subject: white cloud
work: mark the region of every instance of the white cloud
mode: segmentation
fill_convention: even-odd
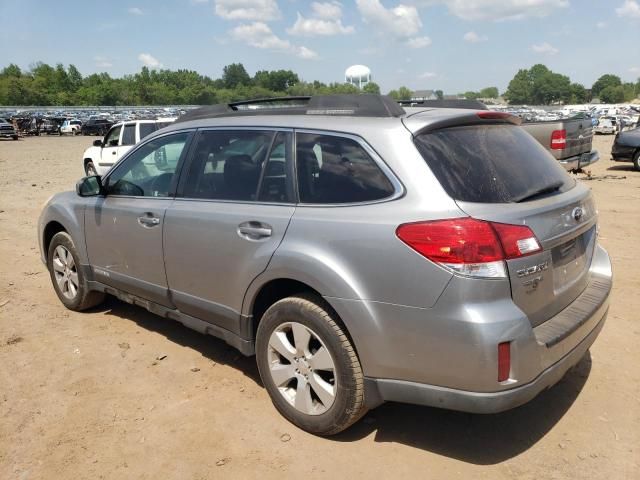
[[[531,46],[531,49],[535,52],[541,54],[555,55],[560,51],[547,42],[544,42],[540,44],[535,44]]]
[[[393,8],[388,9],[383,6],[379,0],[356,0],[357,7],[361,14],[364,22],[375,28],[401,38],[406,38],[415,36],[420,30],[422,25],[418,12],[415,6],[400,4]]]
[[[230,33],[235,40],[243,42],[256,48],[282,52],[292,54],[303,59],[311,59],[317,57],[317,53],[303,46],[299,46],[293,45],[287,40],[282,39],[273,33],[269,26],[262,22],[255,22],[253,23],[240,25],[232,29]]]
[[[101,56],[95,56],[94,58],[95,66],[98,68],[111,68],[113,65],[110,60],[105,57]]]
[[[328,2],[324,3],[318,2],[313,2],[311,5],[312,11],[312,15],[317,18],[320,18],[330,20],[342,17],[342,5],[338,2]]]
[[[143,11],[139,8],[137,7],[132,7],[128,9],[128,13],[134,15],[143,15]]]
[[[436,78],[437,74],[432,72],[425,72],[421,74],[420,73],[419,78],[424,79]]]
[[[631,73],[638,74],[640,73],[640,67],[636,67],[638,66],[629,68],[629,72]]]
[[[150,54],[148,53],[142,53],[138,55],[138,60],[145,66],[152,68],[159,68],[163,67],[163,64],[157,59]]]
[[[465,33],[463,37],[464,40],[471,43],[475,43],[484,42],[488,40],[488,37],[485,35],[479,35],[475,32],[474,31],[470,31],[466,33]]]
[[[254,20],[265,21],[274,20],[280,18],[281,14],[277,4],[276,0],[215,0],[215,13],[219,16],[227,20]]]
[[[340,19],[334,20],[327,20],[316,18],[305,18],[299,12],[295,23],[291,28],[287,29],[287,32],[292,35],[307,36],[328,36],[342,34],[349,34],[354,33],[355,30],[353,26],[344,26]]]
[[[603,29],[607,27],[609,25],[605,22],[601,21],[596,23],[596,27],[599,29]]]
[[[624,17],[631,18],[640,19],[640,4],[635,0],[625,0],[623,4],[620,7],[616,8],[616,12],[619,17]]]
[[[569,6],[569,0],[416,0],[412,2],[423,6],[427,5],[440,4],[446,5],[450,13],[464,20],[476,21],[495,20],[493,21],[510,20],[517,20],[529,17],[544,17],[549,15],[555,10],[559,8],[565,8]]]
[[[423,48],[429,46],[433,43],[432,42],[430,38],[426,36],[421,36],[423,37],[418,37],[412,38],[406,41],[406,45],[410,47],[411,48],[416,48],[414,49]]]

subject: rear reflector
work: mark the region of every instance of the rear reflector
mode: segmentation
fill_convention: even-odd
[[[510,342],[503,342],[498,345],[498,381],[501,382],[505,381],[509,378],[511,366],[510,365]]]
[[[551,135],[550,148],[556,150],[562,149],[566,148],[566,130],[562,129],[563,130],[554,130]]]
[[[413,223],[400,225],[395,232],[398,238],[416,251],[430,260],[456,273],[467,276],[486,278],[505,278],[507,274],[504,260],[526,256],[542,250],[532,231],[527,226],[496,223],[466,217],[453,219]]]

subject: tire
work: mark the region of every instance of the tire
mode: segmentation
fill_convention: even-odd
[[[86,176],[93,176],[98,175],[97,171],[93,162],[92,161],[88,161],[85,165],[85,170]]]
[[[256,351],[257,363],[261,378],[277,410],[287,419],[300,428],[312,434],[327,436],[336,434],[344,430],[360,419],[367,411],[364,401],[364,377],[357,354],[340,321],[330,308],[320,299],[314,296],[301,295],[283,299],[273,304],[264,314],[257,329]]]
[[[48,251],[47,264],[54,289],[58,297],[65,307],[74,311],[82,311],[102,303],[105,297],[104,293],[90,290],[82,269],[77,268],[80,264],[75,246],[71,237],[65,232],[58,232],[51,240]]]
[[[634,155],[633,160],[633,164],[634,168],[636,171],[640,171],[640,150],[638,150]]]
[[[16,135],[11,138],[15,141],[19,140],[19,137],[20,136]]]

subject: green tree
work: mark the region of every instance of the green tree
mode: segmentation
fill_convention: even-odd
[[[6,67],[0,72],[0,77],[14,77],[19,78],[22,76],[22,72],[19,66],[18,66],[14,64],[11,64]]]
[[[442,90],[437,90],[434,92],[436,96],[439,100],[442,100],[444,98],[444,94]]]
[[[463,94],[464,98],[470,100],[474,100],[480,97],[480,92],[468,91]]]
[[[588,92],[583,85],[576,83],[572,83],[570,86],[570,103],[584,103],[589,100],[589,96]]]
[[[226,66],[223,68],[223,72],[222,81],[225,87],[225,88],[232,89],[240,85],[251,85],[251,79],[249,75],[245,69],[242,63],[235,63]]]
[[[605,103],[619,103],[623,102],[625,97],[625,93],[624,88],[620,85],[616,86],[608,86],[600,91],[599,99]]]
[[[257,85],[273,91],[282,92],[286,91],[290,87],[300,82],[298,75],[290,70],[278,70],[276,71],[259,71],[254,75],[253,82]]]
[[[413,93],[410,89],[404,86],[402,86],[398,89],[398,93],[400,100],[411,100]]]
[[[530,81],[528,69],[520,69],[509,83],[505,96],[510,104],[524,104],[531,103],[531,90],[532,86]]]
[[[494,99],[499,97],[499,91],[497,87],[486,87],[479,92],[479,97],[482,98],[490,98]]]
[[[609,87],[617,87],[622,85],[620,77],[610,74],[603,75],[593,84],[591,89],[593,97],[601,97],[601,92]]]
[[[363,93],[374,94],[380,94],[380,89],[379,85],[374,82],[369,82],[362,89]]]

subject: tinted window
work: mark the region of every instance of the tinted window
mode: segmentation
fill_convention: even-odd
[[[124,130],[122,140],[122,145],[127,146],[133,145],[136,143],[135,140],[135,124],[128,124],[124,126]]]
[[[263,164],[274,137],[274,132],[252,131],[222,131],[202,131],[197,140],[194,150],[193,158],[185,190],[185,197],[197,198],[251,201],[255,200]]]
[[[153,123],[141,123],[139,124],[140,134],[140,139],[142,139],[147,136],[154,132],[156,129],[156,125]]]
[[[107,188],[109,194],[117,195],[167,197],[181,155],[188,137],[187,133],[180,134],[170,135],[153,139],[134,151],[121,166],[117,167],[113,174],[109,176]]]
[[[370,201],[383,199],[393,194],[393,187],[388,179],[373,160],[359,143],[351,139],[331,135],[299,133],[296,138],[296,155],[298,186],[301,203],[349,203]]]
[[[487,126],[470,126],[449,128],[416,136],[416,146],[443,187],[452,198],[463,201],[486,203],[500,203],[521,201],[538,192],[558,190],[563,191],[570,189],[575,183],[554,158],[533,137],[517,126],[491,125]]]
[[[266,163],[263,169],[258,198],[259,201],[284,203],[293,201],[292,183],[289,177],[289,167],[292,150],[292,135],[284,132],[279,132],[274,141]]]

